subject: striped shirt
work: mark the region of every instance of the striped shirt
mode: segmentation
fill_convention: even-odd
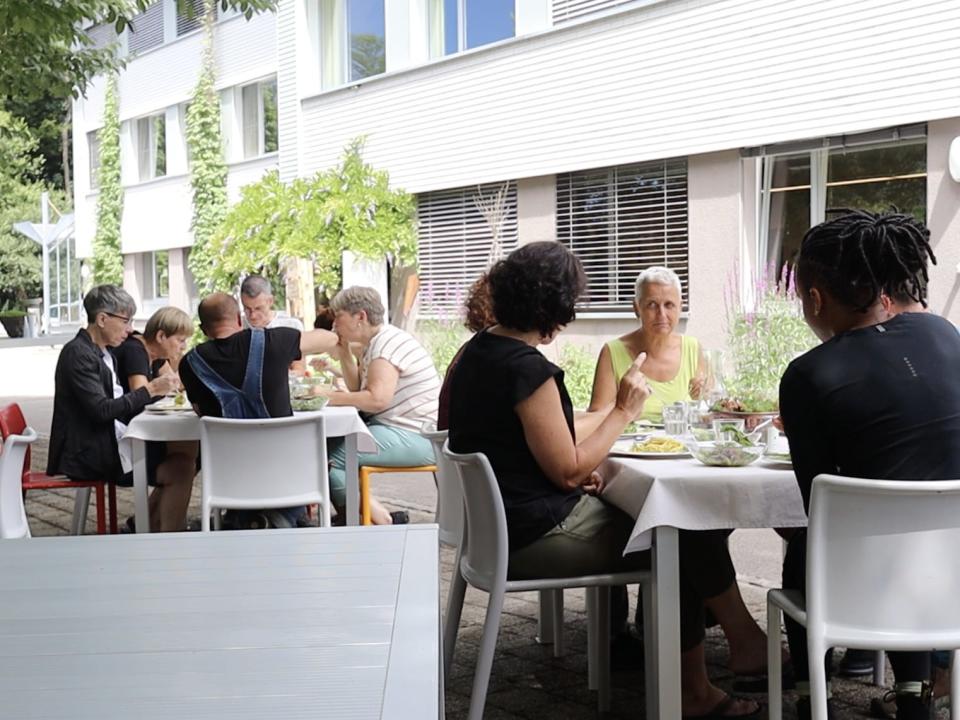
[[[361,389],[365,389],[368,369],[375,359],[384,359],[396,368],[399,373],[396,389],[388,407],[370,418],[386,425],[416,431],[428,420],[436,422],[440,381],[431,357],[424,347],[410,334],[394,326],[385,323],[372,339],[361,357],[360,368]]]

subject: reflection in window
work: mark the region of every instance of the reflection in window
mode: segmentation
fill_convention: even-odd
[[[430,57],[437,57],[488,44],[515,36],[515,7],[514,0],[429,0]]]
[[[164,250],[145,253],[141,256],[143,261],[142,272],[143,285],[142,290],[142,300],[160,300],[169,298],[169,251]]]
[[[769,193],[766,217],[766,260],[772,273],[778,275],[781,268],[795,259],[803,236],[810,227],[826,218],[830,209],[861,209],[875,212],[888,211],[893,208],[912,215],[922,222],[926,221],[926,142],[891,143],[869,147],[850,147],[765,157],[763,168]]]
[[[320,66],[321,86],[325,89],[331,88],[385,72],[385,23],[384,0],[318,0],[318,15],[320,46]]]
[[[246,86],[241,89],[241,97],[242,113],[241,118],[243,141],[244,159],[252,158],[278,151],[277,101],[276,80],[272,79]]]
[[[139,181],[145,181],[166,175],[166,152],[165,114],[159,114],[136,120],[136,127]]]

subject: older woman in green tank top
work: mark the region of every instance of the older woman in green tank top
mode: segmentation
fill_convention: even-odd
[[[698,399],[703,388],[704,363],[699,343],[695,338],[675,333],[682,305],[680,279],[672,270],[662,267],[651,267],[639,274],[635,286],[634,310],[641,324],[638,329],[605,344],[600,354],[596,368],[590,408],[591,412],[607,406],[615,399],[619,382],[636,357],[642,352],[648,354],[642,368],[653,391],[644,408],[641,418],[660,423],[663,406],[678,401]]]

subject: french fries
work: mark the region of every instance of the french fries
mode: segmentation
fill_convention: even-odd
[[[632,452],[661,453],[671,453],[684,452],[686,449],[683,443],[671,437],[665,436],[653,436],[641,442],[634,443],[632,447]]]

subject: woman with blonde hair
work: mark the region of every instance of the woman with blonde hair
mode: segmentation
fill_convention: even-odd
[[[166,306],[157,310],[148,320],[143,333],[133,332],[119,346],[112,350],[117,363],[117,378],[126,393],[144,386],[157,376],[176,373],[179,362],[186,348],[186,343],[193,332],[193,322],[188,314],[176,307]],[[196,470],[199,443],[192,441],[182,442],[147,442],[148,481],[155,486],[150,496],[149,507],[151,529],[158,531],[178,531],[186,529],[186,515]],[[129,473],[125,478],[126,483],[132,484],[132,477]]]

